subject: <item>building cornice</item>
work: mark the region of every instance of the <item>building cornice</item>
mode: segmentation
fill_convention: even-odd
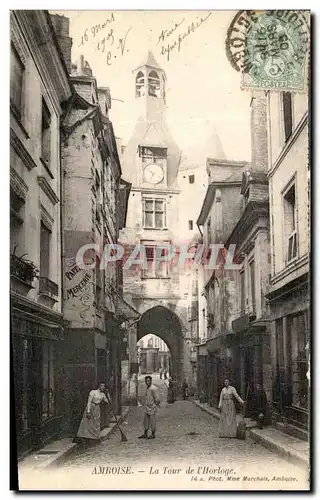
[[[58,44],[52,24],[48,19],[47,11],[43,10],[34,10],[30,11],[24,10],[15,11],[15,15],[21,30],[24,35],[30,53],[37,68],[39,74],[43,81],[46,90],[59,114],[61,111],[60,104],[69,98],[71,94],[71,87],[69,78],[65,66],[62,61]]]
[[[16,292],[10,291],[10,297],[12,306],[19,310],[23,313],[24,311],[32,313],[41,314],[43,318],[53,322],[64,323],[63,317],[62,313],[59,313],[23,296]]]
[[[131,190],[133,192],[140,192],[146,194],[178,194],[182,191],[176,189],[164,188],[152,188],[136,187],[132,187]]]
[[[305,288],[309,288],[309,270],[307,269],[300,273],[300,275],[296,276],[292,276],[291,280],[287,282],[282,282],[275,286],[271,287],[266,295],[267,300],[271,303],[280,299],[291,294],[295,294],[298,289]]]
[[[30,170],[31,170],[37,166],[35,162],[30,154],[22,142],[17,135],[15,131],[11,128],[10,129],[10,144],[21,159],[26,167]]]
[[[269,203],[266,201],[261,202],[255,201],[250,201],[246,207],[243,213],[235,227],[226,242],[226,245],[231,244],[235,242],[238,244],[244,240],[248,234],[250,230],[258,221],[260,217],[268,218],[269,210]]]
[[[298,271],[309,263],[309,254],[306,254],[294,261],[288,265],[282,270],[274,276],[271,277],[270,281],[272,289],[274,288],[275,289],[279,287],[279,283],[284,282],[291,274],[293,279],[295,278]]]
[[[10,170],[10,186],[19,197],[25,201],[26,199],[26,195],[28,191],[28,187],[21,177],[19,175],[15,170],[15,169],[11,167]]]
[[[48,197],[54,206],[55,205],[59,202],[59,199],[54,191],[50,185],[47,180],[44,176],[38,176],[38,183],[39,185]]]
[[[283,161],[298,138],[307,124],[308,122],[308,111],[306,111],[294,131],[287,143],[285,144],[278,157],[274,163],[272,167],[267,174],[269,179],[272,175],[273,175]]]

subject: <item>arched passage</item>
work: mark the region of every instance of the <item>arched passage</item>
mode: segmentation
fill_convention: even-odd
[[[139,375],[144,375],[148,374],[151,375],[156,373],[158,374],[163,373],[166,368],[166,374],[170,373],[170,368],[171,364],[170,359],[170,349],[163,339],[153,334],[148,334],[137,341],[139,370]]]
[[[137,341],[138,341],[147,334],[151,333],[161,338],[167,345],[170,351],[171,357],[171,366],[172,376],[179,380],[181,379],[181,372],[183,340],[182,329],[178,316],[167,308],[163,306],[156,306],[144,312],[138,324],[137,333]]]

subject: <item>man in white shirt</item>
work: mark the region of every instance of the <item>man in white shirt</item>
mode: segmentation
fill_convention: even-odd
[[[146,386],[145,405],[144,422],[143,420],[144,429],[144,433],[138,439],[155,439],[156,423],[156,417],[157,409],[160,405],[160,400],[158,394],[157,389],[152,383],[152,376],[146,376],[145,379]],[[149,427],[152,433],[151,436],[148,436]]]

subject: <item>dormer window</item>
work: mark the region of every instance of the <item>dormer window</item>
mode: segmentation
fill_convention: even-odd
[[[145,78],[143,72],[139,71],[136,77],[136,97],[140,97],[144,95],[145,95]]]
[[[148,77],[148,92],[149,96],[158,97],[160,97],[160,79],[156,71],[151,71]]]

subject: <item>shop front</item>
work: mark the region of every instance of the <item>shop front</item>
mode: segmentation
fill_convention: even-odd
[[[60,384],[61,376],[58,354],[60,345],[63,341],[63,330],[62,319],[59,314],[44,312],[42,308],[28,304],[25,298],[23,306],[12,300],[11,309],[11,330],[12,370],[14,389],[15,413],[18,458],[38,449],[54,438],[60,435],[64,427],[64,403],[62,389]]]
[[[271,351],[270,335],[268,327],[268,321],[264,320],[250,321],[249,316],[245,315],[233,322],[234,340],[234,345],[233,349],[234,355],[234,370],[236,382],[235,384],[237,389],[243,398],[247,399],[246,414],[249,418],[251,415],[251,395],[257,384],[263,387],[268,400],[271,404],[272,392],[272,374]]]
[[[274,339],[273,360],[273,385],[272,389],[273,415],[274,422],[283,425],[285,431],[307,438],[308,437],[309,421],[310,392],[308,375],[309,369],[310,343],[310,328],[308,282],[296,289],[278,299],[276,294],[269,296],[273,320],[271,324],[271,333]]]

